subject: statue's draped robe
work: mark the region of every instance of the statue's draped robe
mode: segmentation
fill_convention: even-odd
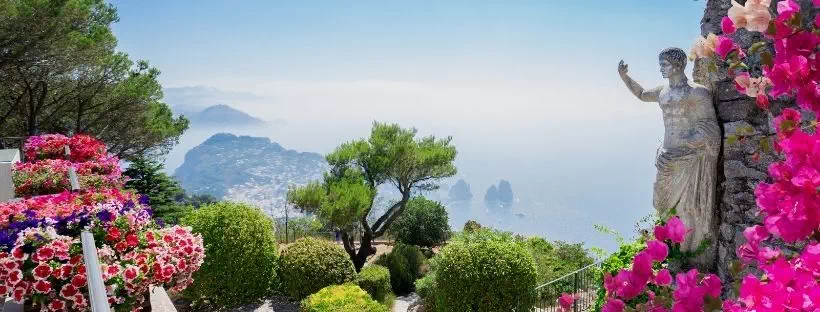
[[[709,238],[714,247],[717,221],[716,206],[717,164],[722,137],[709,92],[703,86],[695,85],[695,89],[684,92],[661,92],[659,99],[663,114],[666,133],[663,146],[658,150],[656,165],[657,169],[656,181],[654,185],[654,206],[661,216],[668,215],[668,210],[674,208],[681,219],[690,230],[682,247],[683,250],[695,251],[702,240]],[[706,257],[700,257],[704,263],[714,256],[713,248],[708,248]]]

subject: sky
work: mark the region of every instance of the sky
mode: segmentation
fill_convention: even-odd
[[[288,148],[325,154],[344,141],[366,136],[374,120],[416,127],[423,135],[451,136],[458,151],[459,178],[465,178],[479,199],[487,188],[502,178],[510,181],[517,196],[529,204],[516,207],[528,217],[499,225],[513,231],[613,248],[612,238],[594,232],[592,224],[604,224],[629,236],[636,221],[651,212],[655,152],[663,136],[663,125],[657,104],[638,102],[624,86],[616,73],[619,59],[629,63],[631,76],[648,88],[661,84],[657,55],[665,47],[676,46],[687,50],[699,34],[704,2],[691,0],[501,1],[264,1],[113,0],[121,20],[113,27],[121,49],[135,59],[145,59],[162,71],[161,79],[168,104],[200,106],[227,104],[277,125],[251,134],[266,136]],[[185,151],[205,140],[205,132],[187,134],[166,163],[170,172],[181,163]]]

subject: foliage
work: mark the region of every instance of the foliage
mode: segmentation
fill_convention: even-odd
[[[629,268],[632,260],[637,253],[645,249],[646,245],[643,239],[627,243],[620,244],[618,251],[606,258],[601,264],[601,270],[598,277],[598,279],[603,285],[604,277],[607,273],[611,276],[617,275],[620,270]],[[597,293],[594,311],[600,311],[606,299],[606,289],[603,287],[599,287]]]
[[[437,288],[435,276],[434,274],[429,274],[415,281],[415,287],[416,291],[419,296],[423,301],[424,311],[430,312],[437,311],[436,304],[437,297],[436,294],[436,288]]]
[[[548,242],[546,239],[538,237],[529,237],[521,241],[532,255],[537,267],[539,285],[551,281],[564,275],[594,263],[594,259],[590,256],[588,251],[583,248],[583,243],[572,244],[558,241],[553,243]]]
[[[383,236],[398,217],[402,215],[412,194],[436,189],[440,180],[455,175],[456,169],[453,163],[456,155],[456,148],[450,144],[452,138],[438,139],[433,136],[417,138],[417,129],[402,128],[396,124],[388,124],[375,122],[372,128],[370,137],[342,144],[326,158],[332,169],[325,176],[323,180],[289,190],[288,201],[300,209],[314,213],[326,224],[341,230],[345,248],[357,269],[361,269],[370,254],[376,253],[372,243],[373,239]],[[390,185],[402,196],[379,215],[374,216],[376,221],[369,220],[368,215],[375,211],[374,205],[378,190],[381,185]],[[358,249],[351,233],[360,229],[363,233]]]
[[[177,222],[193,209],[179,203],[177,199],[184,196],[184,192],[177,181],[167,175],[163,170],[164,165],[160,162],[146,157],[143,155],[138,155],[133,158],[124,174],[129,179],[125,184],[126,188],[135,190],[138,193],[148,196],[150,205],[154,210],[154,217],[161,219],[166,222]]]
[[[465,224],[463,228],[463,232],[467,233],[474,232],[482,228],[481,224],[474,220],[468,220]]]
[[[302,301],[302,311],[307,312],[388,312],[387,308],[370,298],[367,293],[356,285],[347,284],[345,285],[338,285],[326,287]]]
[[[406,294],[413,291],[414,281],[422,276],[422,267],[427,259],[418,247],[411,245],[397,244],[390,253],[381,255],[375,262],[389,269],[391,285],[393,292],[398,295]]]
[[[396,219],[393,226],[390,231],[396,241],[406,244],[430,248],[441,245],[450,237],[450,228],[448,222],[448,215],[444,206],[440,203],[425,198],[419,195],[408,201],[406,209],[403,215]]]
[[[291,296],[297,299],[301,299],[327,286],[342,284],[356,280],[356,272],[348,256],[342,248],[331,242],[308,237],[300,239],[283,250],[280,257],[280,274],[283,280],[284,290]]]
[[[384,302],[387,297],[391,292],[390,272],[386,267],[379,265],[368,265],[362,269],[358,276],[358,285],[368,293],[375,301]]]
[[[117,51],[117,41],[110,26],[118,20],[115,8],[102,0],[76,0],[54,1],[26,0],[2,2],[0,9],[0,68],[0,136],[30,136],[45,132],[71,133],[75,134],[84,133],[94,135],[109,145],[109,151],[119,157],[128,159],[132,156],[146,152],[161,154],[169,150],[188,126],[188,121],[183,117],[174,117],[169,107],[161,102],[162,92],[158,79],[159,71],[144,61],[133,62],[125,53]]]
[[[432,261],[432,265],[435,282],[436,308],[442,311],[470,310],[475,311],[528,311],[534,306],[535,298],[533,290],[537,281],[536,267],[530,252],[510,235],[487,230],[458,235],[446,245]]]
[[[63,187],[51,189],[60,193],[30,197],[19,201],[0,204],[0,274],[3,278],[0,284],[0,297],[9,297],[18,302],[27,301],[47,311],[85,311],[88,307],[88,291],[80,237],[81,231],[88,230],[94,237],[99,256],[104,282],[108,289],[108,300],[116,311],[128,311],[140,307],[146,302],[150,285],[165,287],[173,292],[180,292],[193,282],[192,276],[202,265],[204,258],[202,236],[191,233],[190,228],[176,227],[161,228],[151,219],[151,210],[144,197],[116,188],[85,189],[72,193]],[[100,174],[103,167],[93,164],[107,159],[104,145],[89,137],[68,138],[57,135],[47,135],[40,137],[30,137],[26,145],[26,150],[34,164],[51,162],[53,157],[66,158],[59,151],[65,142],[83,141],[64,162],[76,168],[81,182],[87,174]],[[63,173],[55,171],[50,174],[59,175]],[[106,172],[112,175],[121,173]]]
[[[319,219],[314,216],[303,216],[294,218],[288,220],[287,229],[289,237],[296,237],[293,240],[303,237],[315,237],[322,232],[327,232],[324,225]],[[284,220],[277,220],[277,230],[284,236],[285,226]]]
[[[202,235],[205,241],[206,253],[206,260],[200,271],[195,274],[195,282],[184,294],[197,304],[207,302],[215,305],[228,307],[251,302],[271,294],[278,285],[276,270],[277,263],[276,244],[272,221],[259,209],[245,204],[222,202],[204,206],[183,218],[182,223],[193,228],[194,232]]]

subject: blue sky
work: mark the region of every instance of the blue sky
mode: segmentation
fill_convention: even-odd
[[[657,64],[658,51],[673,45],[687,50],[699,33],[704,1],[683,0],[553,1],[204,1],[115,0],[121,20],[114,28],[120,49],[161,69],[168,104],[202,106],[225,103],[267,120],[276,121],[278,126],[247,134],[264,135],[290,149],[327,153],[343,141],[366,136],[373,119],[417,127],[422,134],[452,135],[459,150],[459,177],[467,180],[478,197],[500,178],[510,180],[516,193],[524,199],[543,204],[537,207],[520,207],[531,217],[510,229],[555,239],[580,240],[611,248],[613,242],[595,235],[591,224],[601,223],[628,234],[636,220],[652,211],[651,202],[655,151],[664,133],[658,105],[638,101],[626,89],[615,71],[620,58],[630,64],[630,74],[647,88],[663,83]],[[200,143],[210,131],[191,131],[167,160],[169,172],[179,165],[187,149]]]

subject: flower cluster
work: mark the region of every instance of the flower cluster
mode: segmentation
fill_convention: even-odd
[[[153,220],[147,198],[116,188],[89,188],[76,193],[68,192],[64,183],[62,188],[56,186],[47,190],[54,190],[54,194],[29,197],[18,201],[0,204],[0,297],[9,297],[19,302],[28,302],[38,306],[44,311],[89,311],[89,303],[87,281],[80,237],[81,231],[89,231],[94,236],[109,302],[116,311],[139,311],[144,308],[151,286],[160,286],[175,292],[180,292],[193,282],[192,276],[204,262],[204,248],[201,236],[192,234],[190,228],[180,227],[161,228]],[[53,168],[73,166],[77,171],[81,184],[96,176],[118,177],[121,173],[116,158],[107,156],[96,147],[100,141],[87,137],[68,139],[59,135],[29,138],[25,151],[34,163],[24,163],[17,168],[37,168],[31,164],[49,165]],[[70,160],[48,159],[61,155],[63,146],[74,142],[89,143],[91,148],[73,147]],[[60,176],[61,170],[48,171],[43,174]]]
[[[82,135],[77,135],[70,138],[60,135],[43,135],[29,138],[24,146],[27,161],[14,166],[13,179],[17,196],[32,196],[56,193],[70,188],[69,168],[75,168],[81,188],[113,188],[122,187],[124,182],[119,165],[119,159],[106,154],[104,144],[93,138]],[[69,156],[65,156],[65,146],[70,146],[71,152]]]
[[[646,249],[634,257],[632,270],[622,270],[616,277],[606,276],[607,301],[603,311],[625,311],[627,306],[649,311],[699,311],[721,309],[728,311],[818,311],[820,304],[820,194],[820,134],[805,132],[799,110],[785,109],[774,121],[778,139],[776,150],[784,155],[784,159],[769,166],[770,182],[760,183],[754,192],[764,224],[749,227],[743,233],[746,241],[736,252],[744,264],[755,264],[762,272],[761,276],[750,274],[741,279],[738,298],[719,301],[721,282],[715,275],[704,275],[695,270],[677,274],[674,280],[661,266],[669,248],[683,240],[676,218],[655,229],[655,240],[648,243]],[[770,0],[749,0],[742,6],[735,2],[722,22],[723,36],[711,36],[696,42],[693,52],[695,57],[719,57],[729,63],[729,74],[734,76],[738,91],[756,99],[761,109],[768,109],[769,97],[793,97],[801,108],[816,113],[820,112],[820,90],[818,86],[820,63],[817,53],[820,38],[816,29],[803,28],[799,6],[794,0],[784,0],[777,3],[777,16],[773,18],[768,9]],[[739,48],[728,35],[741,28],[761,32],[774,42],[774,57],[764,50],[765,42],[754,43],[747,52]],[[763,77],[753,77],[747,72],[734,72],[747,66],[741,61],[748,54],[760,53],[763,60]],[[795,246],[787,250],[770,247],[773,240],[780,240]],[[820,27],[820,18],[815,18],[813,28]],[[813,0],[814,5],[820,8],[820,0]]]
[[[701,311],[705,302],[718,300],[722,285],[720,279],[714,274],[703,275],[694,269],[687,272],[676,274],[674,281],[677,287],[672,291],[673,277],[669,270],[663,266],[670,252],[670,247],[679,249],[687,231],[681,220],[677,217],[672,217],[666,224],[656,226],[654,230],[654,239],[647,242],[647,248],[637,254],[634,258],[631,269],[623,269],[614,277],[607,273],[604,277],[604,286],[607,291],[607,300],[602,310],[606,312],[622,312],[629,306],[641,311]]]
[[[47,159],[63,159],[65,155],[65,148],[67,145],[70,149],[70,156],[69,160],[73,162],[84,162],[102,158],[106,156],[106,147],[102,142],[90,136],[78,134],[71,137],[67,137],[61,134],[47,134],[38,136],[29,137],[24,146],[24,153],[27,160],[32,161]]]

